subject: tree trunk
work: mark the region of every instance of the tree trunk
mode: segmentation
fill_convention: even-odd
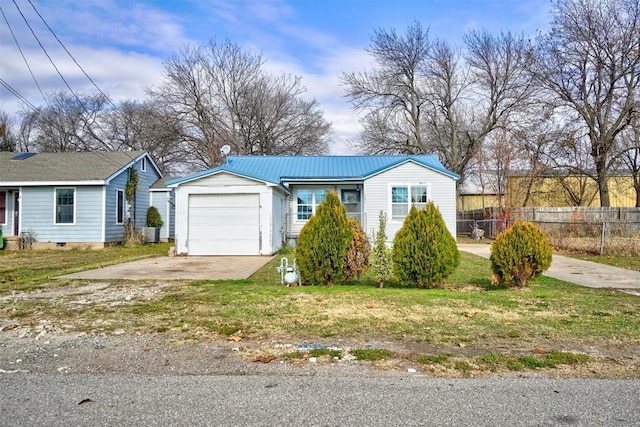
[[[601,207],[610,207],[610,201],[608,185],[608,175],[606,169],[602,166],[596,163],[597,175],[597,183],[599,191]]]

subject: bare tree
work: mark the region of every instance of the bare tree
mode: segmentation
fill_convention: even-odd
[[[353,105],[356,110],[366,112],[363,119],[364,131],[358,145],[363,151],[376,154],[391,153],[417,154],[427,152],[423,143],[422,128],[423,108],[426,101],[426,90],[427,68],[431,46],[427,30],[417,21],[408,26],[405,34],[399,34],[394,30],[376,30],[372,36],[371,47],[367,50],[372,56],[376,65],[371,71],[344,73],[341,80],[345,88],[345,96]]]
[[[628,127],[622,134],[622,146],[623,153],[621,157],[622,163],[627,171],[631,176],[636,197],[635,206],[640,208],[640,111],[638,111],[633,118],[632,126]]]
[[[102,113],[108,101],[103,95],[76,96],[63,92],[57,92],[48,97],[46,106],[26,113],[22,119],[28,123],[29,139],[37,151],[46,152],[59,152],[72,151],[107,150],[109,146],[108,142],[109,136],[105,135],[100,123]]]
[[[181,172],[185,156],[185,151],[181,144],[182,126],[174,116],[165,114],[158,106],[149,101],[143,102],[125,101],[118,105],[118,109],[108,111],[104,120],[104,127],[111,136],[110,146],[112,150],[147,150],[163,174],[177,174]]]
[[[211,167],[220,164],[224,159],[220,152],[221,146],[230,145],[233,151],[240,154],[315,154],[327,151],[327,138],[331,127],[324,119],[316,101],[305,101],[300,97],[304,91],[299,77],[286,76],[276,77],[264,72],[262,57],[229,41],[221,42],[212,41],[205,47],[187,48],[172,57],[165,65],[165,80],[159,88],[150,92],[156,101],[162,104],[165,112],[174,116],[183,124],[181,139],[191,156],[188,160],[193,168]]]
[[[608,179],[617,162],[616,138],[630,123],[637,105],[634,100],[640,86],[640,0],[556,0],[553,4],[553,18],[550,31],[540,38],[535,73],[540,83],[554,96],[559,108],[564,116],[580,118],[590,145],[590,154],[594,163],[601,204],[604,208],[610,206]]]
[[[437,42],[432,52],[430,71],[430,94],[433,107],[425,127],[429,136],[427,147],[439,154],[446,167],[460,175],[463,181],[469,164],[481,149],[486,138],[493,132],[501,128],[509,132],[515,126],[511,120],[525,110],[530,102],[533,80],[527,70],[531,59],[531,48],[528,39],[507,32],[493,35],[485,31],[472,31],[465,36],[466,52],[462,54],[441,41]]]
[[[18,145],[17,137],[14,132],[13,125],[14,127],[14,121],[12,117],[5,111],[0,109],[0,151],[14,151],[17,149]]]
[[[498,196],[498,206],[500,210],[505,209],[505,202],[504,197],[507,192],[507,180],[511,171],[515,168],[520,149],[516,141],[511,134],[505,127],[502,127],[492,134],[485,142],[485,148],[478,153],[476,164],[478,178],[483,191],[488,190]]]
[[[399,35],[394,31],[377,30],[374,34],[370,51],[377,65],[369,72],[343,74],[342,80],[346,87],[346,98],[350,100],[356,110],[366,112],[363,121],[364,128],[359,143],[361,150],[370,153],[436,153],[447,168],[459,174],[462,182],[470,162],[477,153],[487,135],[499,127],[499,123],[508,124],[508,119],[527,103],[532,84],[531,74],[526,71],[532,56],[530,44],[525,38],[506,33],[494,36],[484,31],[469,32],[465,38],[466,54],[461,53],[442,40],[429,41],[427,31],[417,22],[409,26],[405,34]]]
[[[283,75],[277,78],[272,76],[264,76],[249,85],[248,90],[230,109],[238,130],[237,134],[242,142],[241,153],[252,155],[299,154],[320,154],[326,152],[331,126],[324,120],[322,112],[316,100],[307,101],[300,98],[304,90],[301,86],[299,77]]]

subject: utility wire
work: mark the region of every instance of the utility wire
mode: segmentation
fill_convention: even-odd
[[[27,67],[32,78],[45,102],[46,102],[46,98],[31,68],[23,51],[7,18],[1,5],[0,10],[7,25],[10,31],[16,45]]]
[[[87,73],[84,69],[70,52],[65,45],[59,38],[43,17],[32,2],[31,0],[27,0],[32,7],[35,12],[40,18],[44,24],[58,42],[73,61],[82,72],[92,84],[105,98],[109,104],[117,110],[118,108],[111,100],[109,96],[103,92],[99,86],[95,82]]]
[[[114,109],[114,110],[119,112],[120,108],[112,102],[111,98],[104,92],[88,74],[85,70],[67,48],[41,14],[35,6],[31,0],[27,0],[35,12],[53,36],[58,42],[73,61],[76,65],[82,72],[85,76],[104,98]],[[99,123],[95,122],[97,127],[104,132]],[[127,120],[129,119],[126,115],[125,118]]]
[[[22,17],[24,21],[44,53],[47,57],[52,65],[67,87],[74,96],[81,106],[84,106],[84,104],[76,93],[71,87],[60,71],[47,51],[36,34],[18,5],[15,0],[12,0],[15,6]]]
[[[28,107],[34,111],[36,111],[37,107],[33,105],[30,101],[23,96],[7,82],[4,79],[0,78],[0,85],[4,86],[7,90],[22,102]]]
[[[15,0],[12,1],[18,11],[40,47],[68,89],[78,102],[81,108],[87,113],[89,113],[88,109],[77,93],[73,90],[68,82],[62,74],[38,37],[22,11]],[[29,0],[29,2],[59,43],[61,43],[66,52],[71,56],[73,60],[94,85],[97,87],[95,83],[86,73],[65,47],[37,10],[31,1]],[[36,111],[36,107],[23,97],[14,89],[3,80],[0,83],[8,89],[8,90]],[[96,155],[101,156],[105,161],[118,166],[122,166],[107,155],[99,151],[94,151]],[[107,95],[98,88],[101,93],[112,106],[113,104]],[[104,130],[96,120],[94,123],[99,130],[106,134]],[[126,152],[125,152],[129,158],[134,159],[132,155]]]

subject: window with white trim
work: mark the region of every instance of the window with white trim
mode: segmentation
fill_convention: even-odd
[[[411,206],[415,206],[418,209],[423,209],[426,205],[429,199],[429,195],[428,186],[423,184],[409,184],[405,185],[395,185],[391,186],[391,220],[404,220],[408,214]]]
[[[74,224],[75,218],[75,188],[59,188],[55,190],[55,224]]]
[[[125,217],[125,195],[124,190],[120,189],[116,189],[116,224],[123,224]]]
[[[327,189],[297,189],[297,220],[308,220],[315,212],[318,205],[324,201],[327,193]]]
[[[144,172],[146,171],[146,157],[143,157],[141,160],[141,171]]]

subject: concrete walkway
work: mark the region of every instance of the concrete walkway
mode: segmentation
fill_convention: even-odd
[[[560,255],[553,254],[552,265],[543,275],[562,280],[583,286],[597,288],[611,288],[630,291],[634,294],[640,295],[640,272],[577,259]],[[458,244],[459,250],[471,253],[482,257],[489,258],[491,245],[483,242],[474,244]]]
[[[248,278],[275,257],[271,256],[212,256],[208,257],[196,256],[178,256],[176,257],[156,257],[108,266],[97,269],[61,276],[57,278],[90,279],[105,279],[146,280],[150,279],[163,280],[235,280]]]

